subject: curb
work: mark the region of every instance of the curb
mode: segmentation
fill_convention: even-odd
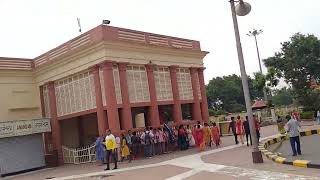
[[[289,136],[285,135],[280,135],[280,136],[265,141],[259,144],[259,150],[269,159],[277,163],[282,164],[292,165],[292,166],[308,168],[313,168],[320,169],[320,164],[313,163],[312,161],[306,160],[293,160],[295,161],[289,160],[280,156],[276,153],[271,152],[266,149],[271,145],[285,140],[289,140]],[[320,129],[314,129],[316,130],[311,130],[300,132],[300,136],[308,136],[318,134],[320,135]]]

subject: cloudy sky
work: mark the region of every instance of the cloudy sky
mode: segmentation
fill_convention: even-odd
[[[211,52],[204,60],[206,68],[205,77],[207,82],[214,77],[236,73],[239,74],[239,69],[229,1],[227,0],[100,0],[0,0],[0,57],[18,57],[33,58],[78,35],[77,16],[81,19],[82,30],[86,31],[100,24],[104,18],[111,20],[111,25],[120,27],[192,39],[199,40],[203,50]],[[314,34],[320,37],[320,0],[247,0],[252,6],[252,12],[247,16],[238,18],[247,72],[251,74],[259,70],[254,41],[253,37],[249,37],[245,34],[253,28],[260,29],[264,31],[258,38],[261,57],[265,58],[273,55],[280,47],[280,42],[288,40],[290,36],[297,32]]]

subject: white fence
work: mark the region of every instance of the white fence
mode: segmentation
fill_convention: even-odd
[[[95,150],[95,144],[91,144],[93,145],[90,145],[78,148],[75,149],[64,146],[62,147],[64,163],[69,164],[78,164],[94,162],[96,161]]]

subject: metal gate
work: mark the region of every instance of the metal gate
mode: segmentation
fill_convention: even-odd
[[[8,174],[25,170],[37,168],[45,166],[44,154],[43,149],[42,134],[34,134],[30,135],[22,136],[3,138],[0,139],[0,175]]]
[[[64,163],[73,164],[78,164],[94,162],[96,161],[95,152],[95,144],[94,144],[82,147],[80,147],[75,149],[64,146],[63,147],[62,146]]]

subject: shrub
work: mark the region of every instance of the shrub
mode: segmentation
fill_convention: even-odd
[[[224,115],[227,113],[223,110],[220,110],[208,109],[209,113],[209,116],[215,116]]]
[[[314,114],[314,112],[310,111],[305,111],[301,113],[300,116],[301,119],[312,119]]]

